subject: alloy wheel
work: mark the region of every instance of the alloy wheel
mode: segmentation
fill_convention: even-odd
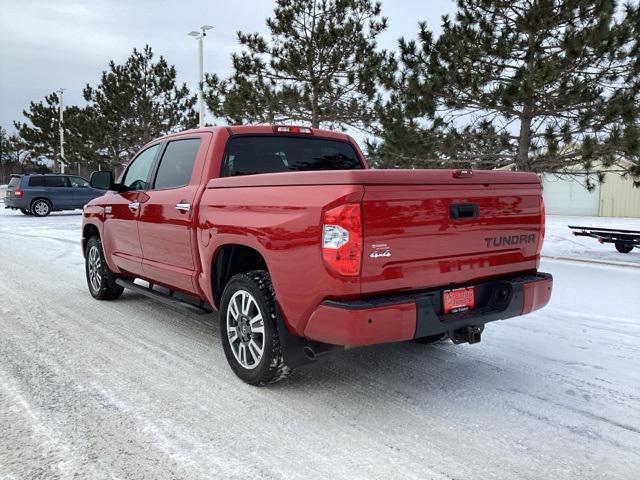
[[[39,216],[45,216],[49,213],[49,209],[50,209],[49,205],[46,201],[40,200],[35,203],[33,207],[34,212]]]
[[[248,292],[244,290],[238,290],[230,299],[226,314],[227,338],[234,356],[243,368],[254,369],[259,365],[264,353],[265,345],[265,337],[264,322],[260,308],[255,298]]]
[[[89,280],[94,291],[97,292],[100,290],[102,283],[102,276],[100,271],[101,267],[101,258],[99,250],[96,246],[92,246],[89,251],[88,264]]]

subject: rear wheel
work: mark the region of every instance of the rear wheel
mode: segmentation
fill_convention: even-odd
[[[32,215],[30,211],[26,209],[20,209],[21,213],[28,216]]]
[[[88,287],[91,294],[94,298],[101,300],[110,300],[119,298],[123,292],[124,288],[114,283],[117,277],[109,270],[105,260],[101,241],[99,237],[95,236],[88,239],[85,254],[86,274]]]
[[[219,314],[221,337],[226,358],[235,374],[245,382],[253,385],[262,386],[280,381],[286,377],[290,371],[284,361],[277,327],[275,301],[275,297],[268,272],[257,270],[233,276],[225,288],[222,296]]]
[[[48,216],[51,212],[52,208],[51,204],[48,200],[44,199],[37,199],[32,202],[30,209],[30,211],[34,216],[41,217]]]
[[[635,245],[621,242],[615,242],[615,248],[621,253],[628,253],[632,251],[634,247],[634,246]]]

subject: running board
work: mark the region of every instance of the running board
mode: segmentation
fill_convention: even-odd
[[[118,278],[115,283],[124,288],[143,295],[166,304],[186,308],[199,314],[204,314],[211,313],[213,310],[207,302],[167,289],[168,293],[164,293],[154,289],[154,284],[150,283],[148,288],[137,284],[130,280]]]

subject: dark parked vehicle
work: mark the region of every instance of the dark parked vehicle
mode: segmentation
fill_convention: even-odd
[[[80,209],[91,200],[104,194],[104,191],[92,188],[87,180],[79,176],[56,174],[28,174],[26,175],[12,175],[5,196],[5,208],[18,209],[25,215],[32,215],[40,217],[49,215],[53,211]]]

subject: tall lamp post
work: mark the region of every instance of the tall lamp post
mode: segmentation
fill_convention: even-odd
[[[207,25],[202,25],[198,31],[191,31],[188,35],[197,39],[198,43],[198,62],[199,66],[198,89],[198,99],[199,107],[198,105],[199,119],[199,128],[204,127],[204,112],[203,87],[204,78],[203,65],[203,39],[206,35],[206,31],[211,29],[214,27]]]
[[[63,94],[65,90],[63,87],[56,91],[59,95],[59,124],[60,146],[60,155],[61,173],[64,174],[65,172],[64,143],[64,130],[63,107]]]

